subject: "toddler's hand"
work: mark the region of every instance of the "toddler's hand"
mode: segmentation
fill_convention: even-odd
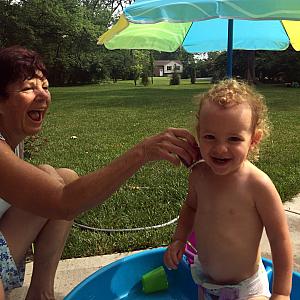
[[[179,240],[176,240],[170,244],[164,255],[164,264],[170,269],[177,269],[177,267],[179,263],[182,258],[185,248],[185,244],[184,242]]]

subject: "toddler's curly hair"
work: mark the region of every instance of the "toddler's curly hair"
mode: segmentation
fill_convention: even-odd
[[[241,81],[238,81],[234,79],[227,79],[220,82],[216,84],[208,91],[202,94],[195,96],[195,99],[198,101],[199,105],[198,111],[196,115],[197,119],[196,129],[198,134],[199,130],[199,118],[201,109],[206,102],[212,102],[224,107],[233,105],[237,105],[243,103],[248,103],[251,108],[252,112],[252,128],[254,133],[257,130],[261,130],[262,134],[262,137],[268,137],[270,129],[268,117],[268,110],[266,105],[264,96],[259,93],[246,83]],[[259,148],[257,144],[248,154],[248,158],[253,161],[259,159]]]

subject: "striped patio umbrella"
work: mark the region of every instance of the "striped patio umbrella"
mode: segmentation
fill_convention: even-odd
[[[160,51],[173,52],[181,46],[188,52],[193,53],[228,50],[227,76],[232,77],[232,49],[257,50],[286,50],[290,43],[295,50],[300,51],[300,0],[191,0],[187,1],[171,0],[138,0],[133,4],[127,7],[117,23],[109,30],[100,37],[98,43],[103,44],[109,49],[152,49]]]

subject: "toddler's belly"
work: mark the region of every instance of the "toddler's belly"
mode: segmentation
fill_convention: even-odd
[[[237,283],[253,275],[257,271],[260,259],[257,242],[248,244],[245,240],[236,242],[236,241],[225,239],[214,240],[207,238],[208,239],[200,240],[197,244],[198,254],[199,260],[203,268],[203,271],[213,279],[217,283],[222,284],[226,283],[231,284]]]

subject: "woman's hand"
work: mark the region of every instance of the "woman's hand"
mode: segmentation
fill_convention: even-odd
[[[179,240],[174,240],[168,247],[168,248],[164,254],[164,264],[170,269],[177,269],[177,267],[182,258],[183,254],[185,250],[185,244],[184,242]]]
[[[175,165],[179,165],[181,160],[186,166],[192,165],[191,164],[201,158],[200,150],[196,141],[194,137],[188,130],[179,128],[169,128],[161,133],[157,135],[147,138],[137,145],[137,147],[142,147],[144,156],[144,163],[151,161],[158,160],[167,160]]]

